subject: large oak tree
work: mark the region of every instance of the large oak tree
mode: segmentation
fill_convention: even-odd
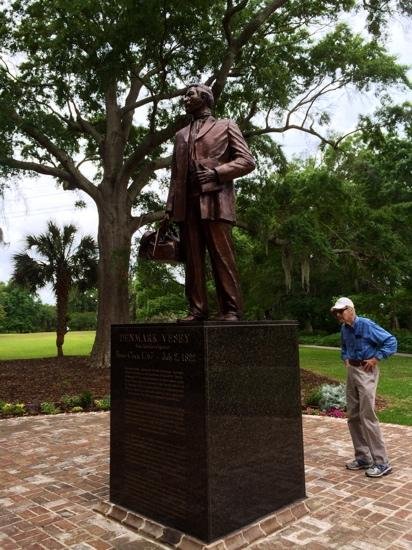
[[[98,328],[93,353],[94,365],[108,365],[109,324],[127,322],[129,318],[128,279],[131,239],[138,228],[161,217],[161,211],[144,212],[139,206],[147,203],[146,187],[161,169],[170,166],[170,143],[174,135],[186,122],[180,111],[178,99],[188,82],[199,78],[211,85],[217,102],[217,114],[236,118],[260,161],[261,170],[271,165],[264,160],[276,158],[276,148],[267,134],[298,129],[332,142],[327,116],[322,112],[319,100],[346,86],[364,90],[374,86],[377,92],[387,85],[405,81],[405,69],[386,53],[379,38],[384,19],[395,6],[391,1],[357,0],[237,0],[168,0],[49,0],[17,0],[5,3],[0,22],[1,60],[0,71],[0,168],[7,184],[19,173],[48,175],[61,182],[64,189],[80,189],[94,199],[99,215],[98,241],[100,251]],[[364,8],[368,14],[369,38],[354,34],[342,21],[341,15]],[[400,9],[408,9],[408,3],[400,1]]]

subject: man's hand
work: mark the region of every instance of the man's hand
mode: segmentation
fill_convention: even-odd
[[[345,360],[344,361],[344,367],[348,369],[350,365],[349,362],[349,360],[347,359]]]
[[[201,186],[208,183],[217,182],[217,176],[216,171],[208,168],[204,168],[196,171],[196,177],[198,182]]]
[[[378,365],[379,361],[377,358],[373,357],[364,361],[363,367],[366,372],[372,372],[377,365]]]

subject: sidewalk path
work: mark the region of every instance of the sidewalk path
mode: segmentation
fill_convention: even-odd
[[[135,532],[93,511],[93,505],[108,497],[108,439],[109,413],[85,413],[85,414],[17,418],[0,421],[0,550],[34,550],[69,548],[76,550],[104,549],[153,550],[166,547],[157,542],[146,540]],[[326,417],[304,417],[304,428],[307,493],[309,498],[305,501],[310,513],[267,538],[245,546],[257,550],[275,550],[289,548],[357,550],[400,549],[412,548],[412,427],[382,425],[394,469],[391,475],[378,479],[367,479],[363,472],[348,472],[342,466],[351,456],[351,446],[345,421]]]

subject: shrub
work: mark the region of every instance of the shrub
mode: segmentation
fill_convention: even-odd
[[[77,395],[70,396],[68,395],[63,395],[61,398],[61,402],[62,406],[66,409],[71,409],[75,407],[81,407],[81,403],[82,401],[81,396]]]
[[[71,414],[72,413],[77,413],[82,412],[84,411],[83,407],[79,406],[75,406],[70,409]]]
[[[85,391],[81,393],[79,401],[78,406],[80,406],[84,409],[87,409],[91,407],[93,403],[93,396],[92,394],[89,390],[85,390]]]
[[[44,402],[40,404],[40,411],[44,414],[50,414],[52,415],[57,414],[61,412],[59,408],[53,403],[49,402]]]
[[[404,329],[392,331],[398,341],[398,352],[403,353],[412,353],[412,332]]]
[[[319,387],[310,393],[306,400],[306,404],[310,406],[319,406],[319,402],[322,396],[321,387]]]
[[[98,399],[94,400],[94,404],[97,409],[103,411],[110,410],[110,396],[106,396],[101,399]]]
[[[26,411],[26,407],[25,407],[24,403],[8,403],[2,402],[0,403],[1,413],[4,415],[14,415],[19,416],[23,415]]]
[[[345,384],[335,385],[327,384],[321,385],[321,397],[319,401],[319,406],[321,410],[326,411],[333,408],[343,410],[346,408],[346,388]]]
[[[306,404],[309,406],[318,406],[323,411],[328,411],[334,409],[344,410],[346,407],[346,388],[345,384],[336,385],[324,384],[317,388],[310,394],[306,400]]]

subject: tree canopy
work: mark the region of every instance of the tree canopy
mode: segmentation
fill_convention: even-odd
[[[93,353],[95,364],[107,364],[110,323],[129,321],[129,263],[132,236],[138,228],[161,217],[161,212],[141,210],[149,203],[153,208],[161,202],[154,196],[145,194],[145,187],[156,178],[157,171],[170,165],[170,139],[187,122],[181,114],[178,99],[190,80],[201,79],[213,87],[217,116],[230,116],[238,122],[258,159],[261,174],[285,163],[281,152],[268,135],[295,129],[314,135],[335,147],[340,141],[327,112],[323,111],[321,99],[344,87],[352,87],[362,91],[373,88],[377,95],[391,85],[407,85],[405,68],[386,52],[384,45],[385,21],[395,10],[410,11],[408,2],[360,0],[315,0],[308,2],[293,0],[227,0],[183,2],[179,0],[122,0],[115,3],[104,0],[17,0],[5,3],[0,18],[0,170],[7,185],[20,174],[46,174],[58,180],[65,189],[81,189],[94,200],[99,213],[98,243],[100,251],[98,329]],[[356,34],[342,20],[342,15],[366,10],[369,34]]]

